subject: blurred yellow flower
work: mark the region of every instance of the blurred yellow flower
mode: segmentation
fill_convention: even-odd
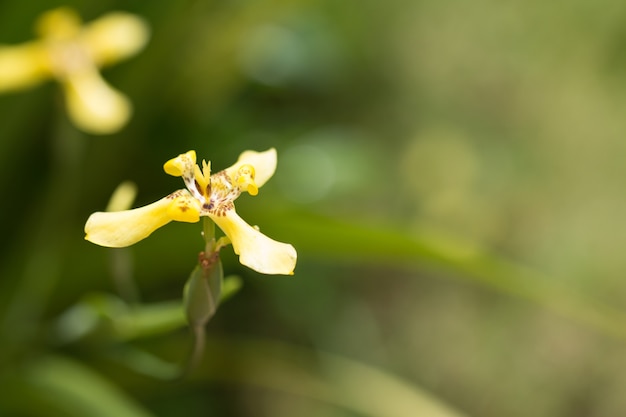
[[[292,275],[297,259],[297,252],[292,245],[275,241],[262,234],[258,229],[251,226],[237,215],[233,201],[244,191],[256,196],[258,190],[275,172],[277,161],[276,150],[272,148],[264,152],[247,151],[241,154],[237,162],[229,168],[211,175],[210,164],[203,160],[201,169],[196,163],[196,151],[190,151],[166,162],[164,166],[165,173],[183,178],[187,188],[178,190],[164,198],[141,208],[115,212],[95,212],[89,218],[85,226],[85,239],[101,246],[114,247],[123,247],[131,245],[147,237],[155,230],[171,221],[198,222],[202,216],[207,216],[219,226],[230,241],[241,263],[260,273]]]
[[[36,30],[41,39],[14,46],[0,46],[0,93],[30,87],[50,78],[55,78],[62,84],[70,117],[77,126],[86,132],[98,134],[114,133],[125,125],[131,114],[131,104],[124,95],[107,84],[97,69],[136,54],[146,43],[149,35],[147,25],[139,18],[128,13],[112,12],[86,25],[82,25],[79,16],[71,9],[62,7],[44,13],[36,22]]]

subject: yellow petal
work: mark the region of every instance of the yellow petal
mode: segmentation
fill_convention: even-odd
[[[183,222],[194,223],[200,221],[200,203],[186,190],[180,190],[169,197],[174,199],[167,210],[168,216],[173,220]]]
[[[41,42],[32,42],[17,46],[0,47],[0,92],[24,88],[34,85],[50,77],[52,73],[47,53]]]
[[[184,154],[180,154],[180,155],[167,161],[163,167],[164,171],[168,174],[176,177],[180,177],[185,175],[189,175],[193,178],[194,176],[190,174],[195,172],[196,157],[196,153],[193,149]]]
[[[42,37],[51,40],[62,40],[71,38],[77,35],[81,29],[81,19],[75,10],[68,7],[61,7],[47,11],[38,18],[35,27],[36,32]]]
[[[145,238],[157,229],[173,220],[195,222],[199,221],[198,208],[190,201],[194,201],[186,190],[180,190],[164,198],[141,208],[116,212],[97,212],[92,214],[87,221],[85,226],[86,240],[99,245],[109,247],[124,247],[129,246]]]
[[[129,119],[132,110],[130,102],[124,95],[107,84],[102,78],[95,68],[70,75],[63,83],[66,94],[66,100],[70,117],[77,126],[88,133],[101,134],[107,134],[114,133],[123,127]]]
[[[114,12],[101,17],[85,26],[81,36],[83,41],[91,52],[94,60],[99,65],[105,65],[113,63],[135,54],[141,50],[147,43],[149,36],[149,32],[148,25],[140,18],[132,14],[120,12]]]
[[[277,164],[277,154],[275,148],[271,148],[265,152],[247,151],[243,152],[239,157],[237,162],[226,170],[227,173],[232,179],[242,166],[249,165],[254,168],[254,182],[257,188],[259,188],[267,182],[275,172]]]
[[[292,275],[297,261],[297,254],[295,249],[292,245],[275,241],[264,235],[256,229],[247,224],[244,220],[239,217],[235,210],[228,210],[224,216],[211,216],[212,220],[219,226],[230,240],[236,254],[240,255],[239,259],[240,263],[258,272],[266,274],[275,274]]]

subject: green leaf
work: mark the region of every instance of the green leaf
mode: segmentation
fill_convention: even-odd
[[[31,363],[23,375],[24,380],[33,395],[43,400],[42,402],[60,411],[59,415],[82,417],[86,416],[95,417],[150,417],[151,413],[135,402],[119,389],[94,371],[72,360],[58,356],[47,356]],[[49,416],[49,410],[45,409],[38,415]],[[23,400],[27,402],[32,398],[24,396]],[[27,409],[33,409],[29,405],[25,405]]]
[[[120,340],[126,340],[166,333],[181,327],[185,325],[185,317],[180,301],[172,301],[148,304],[134,305],[129,305],[119,298],[109,294],[93,293],[87,295],[78,303],[64,312],[58,319],[54,327],[56,339],[63,343],[72,342],[85,337],[94,336],[113,338]]]
[[[233,296],[242,288],[243,284],[241,277],[234,275],[230,275],[224,278],[222,288],[222,292],[220,302],[223,302],[229,299]]]
[[[434,268],[446,271],[459,278],[466,279],[500,292],[534,302],[611,336],[626,340],[626,313],[598,303],[568,289],[554,284],[556,280],[540,272],[506,259],[492,251],[467,241],[432,230],[413,231],[409,233],[394,227],[386,227],[370,223],[366,225],[309,213],[291,213],[274,213],[258,222],[265,224],[271,224],[277,235],[293,244],[300,253],[307,253],[309,257],[316,256],[320,259],[347,262],[372,263],[424,268]]]
[[[379,417],[412,417],[417,416],[440,417],[460,417],[464,415],[433,395],[383,369],[340,356],[279,343],[255,340],[222,340],[212,337],[207,344],[207,357],[219,358],[219,361],[206,361],[209,367],[203,371],[206,378],[257,386],[321,401],[345,408],[364,416]]]

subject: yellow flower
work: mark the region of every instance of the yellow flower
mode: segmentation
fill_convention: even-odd
[[[237,162],[229,168],[211,175],[210,164],[203,160],[201,169],[196,163],[196,154],[193,150],[172,159],[164,164],[164,171],[172,176],[182,177],[187,188],[178,190],[160,200],[140,208],[115,212],[95,212],[89,218],[85,226],[85,239],[101,246],[114,247],[123,247],[131,245],[147,237],[155,230],[171,221],[198,222],[202,216],[207,216],[219,226],[231,242],[240,262],[258,272],[268,274],[293,274],[298,254],[292,245],[275,241],[269,238],[240,218],[235,210],[234,201],[244,190],[255,196],[259,189],[275,172],[277,161],[276,150],[272,148],[264,152],[247,151],[241,154]]]
[[[136,16],[120,12],[110,13],[82,27],[79,16],[70,8],[58,8],[45,13],[37,21],[36,28],[41,39],[28,42],[20,45],[0,47],[0,93],[29,87],[54,77],[62,84],[70,117],[77,126],[87,132],[98,134],[112,133],[124,126],[131,114],[131,104],[124,95],[107,84],[100,75],[98,67],[108,65],[135,54],[146,44],[148,37],[148,29],[146,24]]]

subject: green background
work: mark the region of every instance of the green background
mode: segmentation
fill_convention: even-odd
[[[626,203],[626,4],[613,0],[585,1],[288,0],[134,1],[67,2],[88,21],[115,9],[142,15],[151,27],[151,41],[140,54],[103,71],[105,79],[132,99],[135,111],[130,123],[116,135],[92,136],[77,131],[66,118],[62,92],[55,82],[0,96],[0,173],[2,250],[0,254],[0,414],[22,416],[443,416],[616,416],[626,409],[625,293]],[[262,276],[240,265],[229,247],[222,251],[225,273],[241,276],[243,287],[222,305],[206,330],[206,350],[202,363],[182,379],[175,379],[193,341],[189,330],[180,323],[179,309],[183,286],[203,247],[200,224],[170,224],[126,251],[111,250],[83,241],[83,225],[90,213],[104,209],[116,185],[129,179],[139,186],[135,207],[150,203],[183,186],[181,181],[162,172],[163,162],[192,148],[217,170],[231,165],[242,150],[278,150],[278,171],[256,197],[242,196],[236,203],[239,215],[275,239],[294,244],[299,256],[294,277]],[[37,0],[0,2],[0,43],[17,44],[34,38],[32,25],[39,14],[61,4]],[[113,280],[112,262],[130,265],[142,303],[124,304]]]

